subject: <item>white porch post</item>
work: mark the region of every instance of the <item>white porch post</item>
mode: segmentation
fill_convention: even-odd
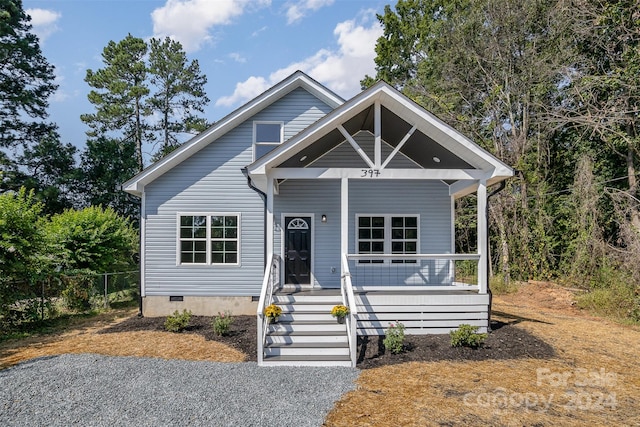
[[[488,237],[487,206],[487,196],[486,179],[480,179],[477,194],[477,213],[478,217],[477,224],[477,233],[478,243],[477,241],[478,254],[480,255],[478,267],[478,278],[479,294],[486,294],[488,290],[488,277],[487,273],[488,259]]]
[[[266,223],[266,248],[267,254],[265,254],[267,257],[274,252],[274,212],[273,208],[274,188],[274,180],[267,173],[267,195],[266,208],[267,212]]]
[[[348,238],[349,234],[348,225],[349,212],[348,193],[348,178],[342,178],[341,181],[341,246],[341,254],[345,254],[348,253]],[[341,269],[341,275],[345,275],[344,266]]]

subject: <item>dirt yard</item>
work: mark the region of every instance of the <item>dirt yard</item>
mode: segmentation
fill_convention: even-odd
[[[407,353],[397,356],[383,353],[376,339],[360,342],[358,365],[362,370],[356,390],[343,396],[325,420],[325,426],[428,426],[485,425],[499,426],[604,425],[640,425],[640,377],[637,359],[640,352],[640,328],[620,325],[589,316],[575,308],[571,291],[546,283],[532,283],[521,287],[517,293],[494,298],[494,329],[482,350],[450,349],[447,337],[408,337]],[[0,344],[0,369],[36,357],[65,353],[90,353],[229,362],[255,360],[255,318],[237,318],[229,337],[221,339],[212,334],[209,318],[195,318],[188,333],[174,334],[162,331],[162,319],[137,319],[134,311],[115,311],[76,324],[63,333]]]

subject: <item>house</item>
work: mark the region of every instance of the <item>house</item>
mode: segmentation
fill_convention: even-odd
[[[214,315],[220,311],[256,315],[258,328],[258,361],[262,364],[355,364],[357,335],[383,334],[390,322],[403,321],[409,333],[446,333],[464,322],[488,329],[490,301],[487,279],[487,188],[513,175],[512,169],[383,81],[346,101],[302,72],[296,72],[122,185],[124,190],[141,198],[141,291],[144,316],[163,316],[185,308],[199,315]],[[455,254],[454,200],[476,192],[478,253]],[[273,301],[285,310],[278,324],[269,324],[262,312]],[[351,309],[344,324],[339,324],[328,315],[333,305],[342,303]]]

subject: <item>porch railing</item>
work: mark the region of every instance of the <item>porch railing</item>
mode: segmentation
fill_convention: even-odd
[[[356,317],[358,313],[352,283],[348,259],[346,254],[342,254],[342,269],[343,273],[341,283],[341,293],[343,304],[349,308],[349,314],[346,318],[346,322],[351,362],[352,366],[355,367],[357,360],[357,321]]]
[[[264,314],[264,309],[273,302],[273,295],[280,282],[280,256],[272,253],[268,255],[267,263],[257,310],[257,341],[258,345],[257,352],[258,363],[260,366],[263,362],[264,352],[264,345],[268,328],[268,319]]]
[[[351,285],[359,290],[415,290],[417,286],[427,290],[479,290],[478,271],[480,259],[480,254],[396,254],[392,255],[374,254],[347,254],[346,259],[347,267],[344,271],[350,271]]]

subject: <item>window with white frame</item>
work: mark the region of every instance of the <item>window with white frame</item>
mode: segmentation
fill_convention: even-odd
[[[357,242],[358,254],[367,254],[378,255],[387,254],[414,254],[418,253],[418,228],[419,220],[418,216],[398,215],[357,215],[357,234],[358,238]],[[384,260],[378,259],[361,259],[358,263],[384,263]],[[393,259],[391,263],[415,263],[415,260],[411,260]]]
[[[223,214],[191,215],[179,214],[179,222],[178,245],[179,250],[178,259],[179,264],[193,264],[210,265],[229,264],[233,265],[239,263],[239,214]]]
[[[259,158],[266,154],[283,142],[283,132],[284,124],[281,122],[254,122],[254,160]]]

